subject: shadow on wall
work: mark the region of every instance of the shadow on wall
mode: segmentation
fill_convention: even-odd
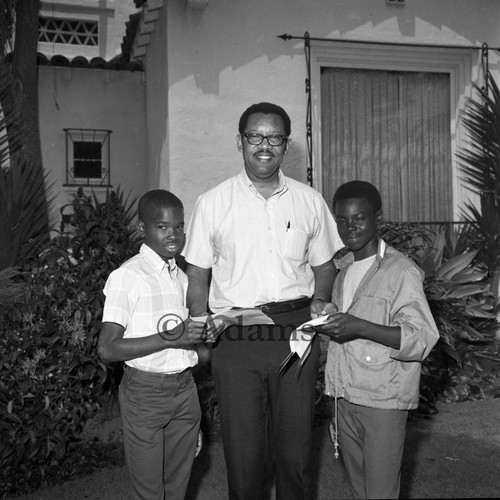
[[[269,62],[270,72],[262,77],[272,79],[272,71],[283,71],[282,67],[275,67],[275,59],[284,57],[293,58],[304,56],[302,40],[283,41],[276,36],[286,33],[301,37],[307,30],[311,37],[338,38],[348,34],[347,38],[362,40],[400,39],[406,36],[411,44],[417,34],[419,22],[425,32],[420,36],[430,34],[435,43],[450,44],[471,44],[485,41],[491,44],[496,40],[484,40],[485,34],[497,33],[496,25],[499,9],[493,0],[484,0],[478,4],[465,0],[454,0],[452,10],[449,2],[442,2],[440,6],[431,0],[408,2],[402,6],[391,6],[380,2],[319,0],[313,3],[285,0],[276,0],[272,2],[244,2],[240,0],[232,2],[210,2],[203,11],[186,9],[182,2],[170,3],[169,10],[168,40],[170,62],[177,70],[169,74],[170,85],[194,77],[197,87],[207,94],[219,95],[222,73],[252,66],[258,59],[267,58]]]
[[[307,183],[307,151],[297,143],[291,141],[288,152],[285,157],[281,166],[281,170],[285,175],[301,182]],[[301,131],[294,131],[297,135]]]

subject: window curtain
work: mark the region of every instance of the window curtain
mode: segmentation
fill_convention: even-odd
[[[440,73],[423,73],[331,68],[323,68],[321,78],[322,174],[323,195],[330,206],[336,188],[345,182],[358,179],[372,182],[381,192],[385,219],[396,222],[442,222],[452,220],[452,176],[451,159],[449,74]]]

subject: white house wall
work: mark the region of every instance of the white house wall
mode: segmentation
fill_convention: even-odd
[[[149,156],[150,169],[159,171],[159,185],[172,190],[183,199],[188,217],[198,195],[242,168],[242,160],[236,148],[237,120],[247,106],[260,101],[271,101],[283,106],[290,114],[292,121],[292,147],[283,170],[299,180],[306,181],[306,95],[304,89],[306,69],[302,40],[283,41],[276,36],[285,33],[301,36],[307,31],[311,37],[319,37],[423,44],[476,45],[486,42],[493,47],[500,46],[500,2],[494,0],[406,0],[405,6],[390,6],[383,0],[238,0],[210,0],[203,2],[180,0],[164,0],[162,19],[155,28],[145,61],[148,82],[154,89],[148,89],[147,112],[155,118],[148,119],[150,134],[152,125],[166,135],[163,143],[150,141]],[[479,50],[474,57],[469,83],[480,78],[478,67]],[[498,59],[494,52],[490,50],[490,69],[498,75]],[[156,104],[168,112],[161,117],[162,113],[151,111]],[[470,93],[470,84],[464,91]]]
[[[143,72],[116,71],[99,69],[43,66],[39,66],[39,88],[40,128],[43,164],[48,176],[48,182],[53,184],[52,192],[56,195],[53,213],[53,222],[59,223],[59,209],[70,201],[70,196],[78,189],[74,187],[64,187],[66,180],[65,128],[107,129],[112,131],[110,141],[111,148],[110,157],[111,185],[115,189],[119,186],[124,193],[133,196],[141,196],[147,188],[146,171],[144,93]],[[105,195],[106,189],[97,187],[93,189],[101,198]],[[85,192],[90,195],[91,190],[86,187]]]
[[[159,18],[151,35],[152,41],[149,47],[147,58],[144,62],[148,68],[145,87],[146,95],[147,136],[148,172],[148,189],[160,188],[169,189],[170,169],[170,164],[168,156],[169,146],[168,126],[169,106],[169,97],[168,42],[165,37],[166,28],[166,10],[161,9],[157,11]]]

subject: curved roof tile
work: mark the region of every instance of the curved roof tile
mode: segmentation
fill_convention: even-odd
[[[115,57],[109,61],[105,61],[103,58],[97,57],[92,58],[90,61],[83,56],[77,56],[70,60],[66,57],[62,55],[55,55],[49,58],[44,54],[40,53],[37,53],[37,60],[39,65],[69,67],[81,68],[102,69],[129,71],[143,71],[143,65],[139,62],[131,62],[126,60],[120,55]]]

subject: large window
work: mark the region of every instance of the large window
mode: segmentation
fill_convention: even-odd
[[[71,186],[78,186],[93,185],[110,186],[110,130],[86,129],[65,129],[66,139],[66,185]]]
[[[385,219],[394,221],[431,222],[449,221],[453,219],[453,204],[450,123],[450,81],[448,73],[367,70],[342,68],[323,68],[321,74],[321,99],[323,190],[326,199],[331,200],[336,187],[347,181],[357,179],[371,182],[379,188],[383,199]]]
[[[358,43],[354,42],[311,42],[311,84],[313,185],[322,193],[330,205],[334,189],[342,182],[362,176],[379,187],[384,198],[386,219],[427,222],[446,220],[460,221],[464,201],[477,201],[466,185],[462,182],[456,152],[466,144],[466,133],[459,117],[467,96],[472,93],[472,77],[480,60],[479,51],[467,48],[443,48],[420,46]]]

